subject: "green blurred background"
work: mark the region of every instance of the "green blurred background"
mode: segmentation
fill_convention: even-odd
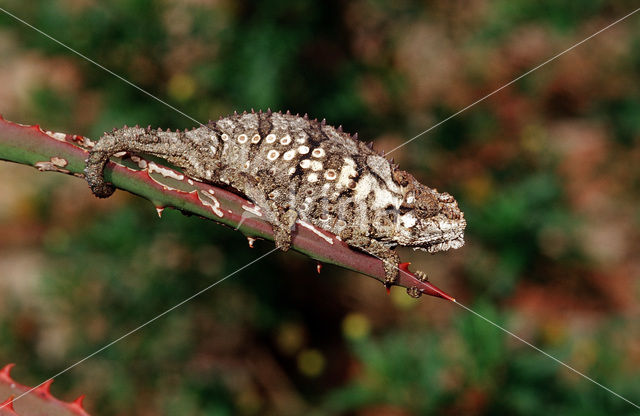
[[[467,243],[461,250],[434,255],[403,250],[400,255],[461,301],[633,401],[640,402],[640,231],[640,14],[620,24],[393,153],[395,160],[425,183],[456,196],[468,220]],[[52,391],[66,400],[87,393],[87,408],[95,415],[397,415],[452,414],[572,415],[631,414],[638,410],[451,303],[432,298],[411,299],[399,288],[387,296],[379,282],[329,265],[316,277],[314,261],[295,253],[277,252],[58,378]],[[1,6],[200,121],[251,108],[308,112],[389,150],[634,9],[638,1],[471,0],[409,1],[271,1],[195,0],[182,1],[5,0]],[[121,192],[107,200],[97,200],[79,179],[2,162],[0,166],[0,363],[17,362],[14,376],[34,385],[274,247],[265,241],[250,249],[242,235],[207,221],[166,210],[160,221],[151,203]],[[128,123],[173,128],[191,127],[191,121],[7,16],[0,13],[0,113],[9,120],[97,138],[104,131]]]

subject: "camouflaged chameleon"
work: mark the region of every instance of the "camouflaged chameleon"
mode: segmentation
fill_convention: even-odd
[[[108,197],[115,191],[114,186],[104,182],[103,169],[110,156],[123,151],[155,155],[179,167],[189,176],[206,182],[228,186],[245,196],[261,209],[273,229],[276,246],[286,251],[289,247],[297,219],[312,224],[338,236],[346,243],[382,259],[385,265],[385,282],[388,286],[397,280],[399,259],[393,248],[398,245],[434,252],[460,247],[464,244],[463,235],[466,224],[463,214],[452,196],[420,184],[414,177],[375,152],[363,142],[325,123],[291,114],[269,112],[235,114],[188,131],[174,132],[135,127],[127,127],[105,134],[90,152],[85,172],[91,190],[99,197]]]

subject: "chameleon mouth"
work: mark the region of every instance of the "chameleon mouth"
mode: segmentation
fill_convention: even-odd
[[[456,238],[447,240],[430,243],[426,244],[422,246],[414,247],[414,250],[421,250],[426,251],[430,253],[434,253],[442,251],[446,251],[450,249],[458,249],[464,245],[464,237],[461,235]]]

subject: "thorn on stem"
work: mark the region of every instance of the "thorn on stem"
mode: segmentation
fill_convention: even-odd
[[[403,262],[405,263],[399,263],[398,266],[399,270],[406,273],[411,273],[409,270],[409,265],[412,263],[408,262]]]
[[[75,406],[81,409],[85,409],[83,407],[83,402],[85,398],[85,395],[83,394],[70,403],[72,405],[70,406]]]
[[[13,405],[14,397],[12,394],[8,399],[1,403],[0,404],[0,409],[4,409],[5,408],[10,411],[15,412],[14,406]]]

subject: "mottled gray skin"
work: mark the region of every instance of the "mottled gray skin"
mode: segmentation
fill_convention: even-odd
[[[105,134],[91,151],[86,168],[86,178],[94,194],[100,197],[109,197],[114,191],[113,186],[104,182],[103,169],[110,156],[121,151],[155,155],[181,168],[188,176],[211,183],[229,186],[245,196],[264,212],[264,218],[272,224],[276,245],[285,251],[289,248],[297,220],[304,221],[335,234],[348,244],[385,260],[386,284],[392,284],[397,280],[399,259],[393,249],[397,244],[433,252],[462,247],[466,222],[453,197],[420,184],[411,174],[401,170],[354,137],[324,123],[289,114],[253,112],[227,117],[186,132],[166,132],[136,127],[127,127]]]

